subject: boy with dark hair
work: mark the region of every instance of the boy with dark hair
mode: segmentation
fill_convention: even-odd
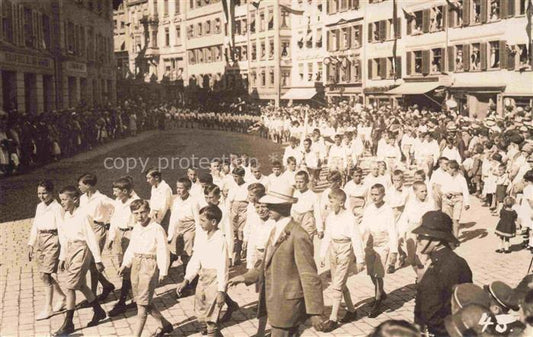
[[[99,192],[96,187],[97,182],[97,178],[94,174],[88,173],[84,173],[78,180],[78,188],[83,193],[79,199],[79,206],[87,216],[97,240],[100,252],[102,252],[104,248],[108,231],[110,227],[110,219],[114,211],[114,200]],[[91,286],[92,293],[97,293],[97,286],[100,282],[103,288],[98,300],[103,301],[115,288],[113,284],[107,280],[105,276],[97,271],[94,261],[90,264]]]
[[[113,252],[118,266],[122,265],[124,254],[130,242],[131,235],[135,222],[133,215],[130,209],[130,205],[135,199],[131,196],[132,192],[132,184],[127,178],[121,178],[113,182],[113,194],[116,198],[115,203],[115,210],[110,220],[111,224],[109,233],[107,246],[110,251],[113,247]],[[111,316],[115,316],[126,311],[127,307],[125,303],[131,287],[131,283],[129,274],[125,273],[122,278],[122,285],[119,300],[108,314]]]
[[[86,284],[86,276],[91,260],[94,260],[96,270],[100,273],[105,269],[101,261],[100,251],[97,240],[84,209],[77,207],[79,196],[78,190],[72,186],[67,186],[60,190],[60,202],[65,212],[63,220],[59,231],[61,247],[59,258],[59,270],[65,271],[66,277],[65,283],[67,302],[67,310],[65,319],[63,325],[55,333],[56,337],[71,334],[74,330],[73,316],[75,308],[76,296],[75,291],[78,290],[82,292],[86,298],[89,305],[93,307],[94,314],[87,326],[94,326],[98,324],[100,320],[104,319],[106,315],[94,293]]]
[[[157,308],[153,305],[153,297],[157,284],[163,280],[167,275],[169,260],[168,250],[166,244],[166,236],[163,228],[149,216],[150,212],[149,202],[146,200],[138,199],[131,202],[130,209],[135,219],[136,223],[131,235],[130,243],[124,255],[123,261],[118,273],[122,276],[130,269],[132,288],[138,311],[134,333],[136,337],[140,337],[149,313],[159,324],[154,336],[161,336],[172,331],[173,327],[171,323],[163,317]]]
[[[62,310],[66,303],[65,295],[58,284],[57,275],[57,269],[59,260],[60,248],[58,232],[63,216],[63,210],[61,206],[54,198],[54,184],[49,180],[44,180],[37,183],[37,196],[41,202],[37,206],[28,243],[29,249],[29,260],[31,261],[34,257],[34,250],[36,251],[35,256],[38,262],[41,279],[45,285],[45,307],[41,313],[36,317],[36,320],[43,320],[52,316],[53,312]],[[58,295],[59,300],[52,310],[52,304],[54,292]]]
[[[195,305],[196,315],[199,321],[207,326],[207,336],[217,336],[219,332],[217,324],[221,308],[225,302],[226,296],[226,290],[229,272],[229,258],[224,235],[217,227],[222,218],[222,212],[216,205],[208,205],[200,210],[200,225],[202,229],[198,234],[198,238],[195,246],[193,255],[187,268],[186,274],[183,282],[178,285],[177,292],[179,293],[191,282],[199,275],[199,280],[196,288],[195,299]]]

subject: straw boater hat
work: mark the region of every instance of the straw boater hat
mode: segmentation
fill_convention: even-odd
[[[454,236],[452,232],[453,228],[452,223],[452,219],[446,214],[441,211],[431,211],[424,214],[422,218],[422,224],[417,228],[412,231],[412,233],[420,235],[429,237],[433,239],[445,241],[454,244],[459,244],[459,240]]]
[[[294,188],[287,184],[277,184],[270,187],[269,191],[259,200],[260,203],[273,204],[291,204],[296,203],[298,199],[293,197],[294,192]]]
[[[497,321],[489,309],[476,304],[471,304],[466,306],[453,315],[449,316],[445,319],[445,324],[446,330],[451,337],[462,337],[467,335],[465,333],[469,332],[473,333],[472,336],[491,336],[494,331],[494,326],[490,325],[486,326],[478,323],[482,321],[482,317],[488,317],[493,322]],[[482,335],[485,331],[488,335]]]

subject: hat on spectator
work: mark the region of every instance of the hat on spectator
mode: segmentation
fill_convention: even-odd
[[[430,237],[432,239],[440,240],[450,242],[448,243],[458,244],[459,240],[453,235],[452,219],[448,215],[441,211],[431,211],[424,214],[422,218],[422,224],[411,232],[418,235]]]
[[[496,124],[494,120],[492,119],[487,118],[484,123],[485,126],[490,128],[491,127],[495,126]]]
[[[445,322],[444,321],[446,330],[451,337],[475,336],[483,336],[483,333],[492,333],[496,322],[495,318],[489,309],[476,304],[471,304],[466,306],[453,315],[446,317]],[[468,331],[472,334],[467,334]],[[481,322],[485,324],[480,324]]]
[[[451,122],[449,123],[448,123],[447,127],[447,131],[450,132],[455,132],[457,131],[457,127],[455,123]]]
[[[516,112],[523,112],[524,110],[524,108],[522,107],[517,107],[516,110]]]
[[[493,299],[502,307],[507,310],[511,309],[517,311],[519,308],[518,304],[518,300],[515,293],[513,289],[505,283],[500,281],[495,281],[490,284],[483,287]]]
[[[485,291],[480,287],[471,283],[464,283],[455,286],[452,295],[452,299],[459,309],[463,308],[470,304],[476,304],[488,309],[490,306],[490,298],[486,291]]]
[[[296,203],[298,199],[293,197],[294,192],[294,188],[288,184],[283,184],[278,183],[278,184],[271,186],[268,192],[259,201],[260,203],[273,204],[291,204]]]

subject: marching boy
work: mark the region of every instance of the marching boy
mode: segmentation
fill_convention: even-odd
[[[82,194],[79,199],[79,206],[88,218],[98,243],[100,253],[104,249],[107,233],[110,227],[110,218],[114,210],[114,201],[105,195],[99,192],[97,188],[97,178],[94,174],[88,173],[84,173],[78,180],[78,187]],[[114,285],[110,282],[107,279],[103,274],[98,272],[95,266],[95,261],[92,261],[90,266],[91,284],[91,289],[96,295],[98,282],[103,286],[101,295],[97,298],[101,301],[105,300],[110,293],[115,289]]]
[[[113,182],[113,194],[116,198],[115,203],[115,210],[110,220],[111,224],[107,244],[108,249],[113,248],[113,252],[118,266],[122,265],[124,254],[129,244],[135,221],[130,209],[130,206],[133,200],[138,199],[132,196],[133,187],[130,181],[125,178],[120,178]],[[109,316],[115,316],[125,312],[127,308],[126,304],[126,300],[131,289],[131,283],[129,275],[126,273],[122,278],[122,285],[119,300],[115,305],[112,310],[108,312]]]
[[[53,312],[63,310],[65,306],[65,296],[58,283],[57,278],[57,270],[59,259],[60,249],[58,231],[63,215],[63,210],[60,204],[54,198],[54,188],[53,183],[49,180],[44,180],[37,183],[37,194],[40,202],[37,207],[28,243],[29,247],[29,258],[30,262],[35,256],[39,265],[39,270],[41,278],[45,286],[45,307],[41,313],[36,317],[36,320],[43,320],[52,316]],[[52,310],[52,304],[54,291],[60,300],[59,300]],[[36,252],[34,255],[34,248]]]
[[[120,276],[124,276],[126,269],[130,269],[130,275],[134,299],[137,304],[138,313],[134,332],[135,336],[140,337],[149,314],[157,321],[159,326],[154,335],[161,336],[174,330],[172,324],[162,316],[158,309],[153,304],[153,297],[155,289],[158,283],[162,281],[167,274],[169,259],[169,253],[167,249],[165,232],[162,226],[149,217],[150,211],[149,201],[138,199],[131,202],[130,209],[136,221],[136,225],[132,231],[130,243],[124,255],[124,259],[118,273]]]
[[[177,195],[173,202],[169,224],[168,233],[168,242],[173,243],[172,247],[175,248],[175,254],[180,257],[183,265],[183,270],[185,271],[192,253],[195,237],[196,230],[199,225],[199,208],[197,200],[190,195],[190,191],[192,183],[187,177],[179,178],[176,184],[177,188]]]
[[[100,273],[104,270],[100,255],[100,251],[97,240],[87,216],[83,210],[77,207],[79,196],[78,190],[72,186],[67,186],[60,191],[60,201],[65,213],[59,232],[61,248],[59,258],[59,270],[65,271],[66,277],[65,283],[67,302],[67,310],[65,320],[63,324],[55,334],[57,336],[61,336],[71,334],[74,330],[73,318],[76,299],[75,291],[78,290],[82,292],[86,298],[89,305],[93,307],[94,314],[87,326],[89,327],[97,325],[100,321],[106,317],[106,312],[103,310],[94,294],[86,283],[86,277],[91,261],[94,261],[96,270]]]
[[[184,281],[178,285],[177,290],[180,293],[198,274],[199,280],[196,288],[195,299],[195,305],[196,315],[199,321],[207,326],[207,336],[218,336],[219,334],[217,323],[220,310],[225,302],[227,284],[229,272],[229,258],[224,235],[217,227],[220,222],[222,217],[222,211],[216,206],[211,204],[200,209],[200,225],[202,229],[198,235],[193,255],[187,268]]]
[[[349,272],[349,268],[355,256],[357,264],[357,271],[363,270],[364,262],[364,253],[361,234],[358,227],[357,221],[353,213],[344,207],[346,200],[346,193],[342,190],[338,188],[332,190],[329,194],[329,200],[331,212],[326,219],[325,225],[326,228],[320,251],[321,265],[324,268],[326,255],[329,247],[329,257],[332,281],[333,299],[332,311],[329,320],[325,322],[324,331],[327,332],[334,330],[339,324],[338,313],[343,296],[347,307],[347,313],[339,322],[346,323],[353,321],[356,317],[356,312],[350,294],[349,290],[346,285]]]

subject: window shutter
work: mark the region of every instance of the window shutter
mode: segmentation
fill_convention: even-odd
[[[466,72],[470,70],[470,47],[472,47],[468,44],[464,44],[466,45],[463,45],[463,57],[464,71]]]
[[[451,6],[449,6],[447,12],[447,16],[448,20],[447,21],[448,27],[455,27],[455,17],[457,14],[457,12],[453,10]]]
[[[424,34],[429,32],[430,20],[430,9],[424,9],[423,12],[423,17],[422,24]]]
[[[398,55],[395,59],[395,77],[398,78],[402,78],[402,70],[401,57],[399,56]]]
[[[448,72],[452,72],[454,71],[455,61],[455,47],[453,46],[448,46],[447,49],[447,70]]]
[[[368,26],[368,42],[373,42],[373,23],[369,23]]]
[[[507,67],[508,63],[507,59],[508,55],[507,49],[506,46],[506,41],[499,41],[499,49],[500,65],[500,69],[504,69]]]
[[[368,79],[372,79],[373,77],[373,60],[371,59],[368,60],[368,65],[367,69],[368,73]]]
[[[411,35],[412,31],[412,26],[413,20],[411,19],[406,19],[406,27],[407,25],[406,33],[407,35]]]
[[[514,12],[516,11],[515,4],[515,0],[507,0],[508,9],[507,10],[507,17],[514,17],[516,13]]]
[[[423,51],[422,52],[422,74],[425,75],[429,74],[430,72],[430,50],[425,50]]]
[[[379,58],[380,66],[380,72],[379,76],[382,80],[383,79],[387,78],[387,73],[388,75],[387,68],[387,58]]]
[[[508,70],[515,70],[516,66],[516,57],[518,57],[518,53],[514,53],[506,48],[507,56],[507,64],[504,66],[506,66]]]
[[[488,44],[486,43],[480,43],[480,56],[481,66],[481,70],[486,70],[487,68],[487,50]]]
[[[489,0],[481,0],[481,23],[486,23],[488,18],[488,5],[487,1]]]
[[[448,15],[450,14],[447,9],[447,6],[444,5],[440,8],[442,8],[442,29],[445,30],[447,26],[448,22]]]
[[[346,30],[347,36],[346,45],[343,47],[346,49],[350,49],[352,44],[351,41],[351,27],[347,27]],[[344,40],[344,37],[343,38]]]
[[[381,20],[383,21],[379,21],[379,37],[381,41],[383,41],[387,39],[387,29],[386,31],[387,21],[385,20]]]
[[[339,29],[338,29],[336,30],[335,31],[335,36],[336,42],[335,46],[336,46],[335,50],[340,50],[340,33],[341,33]]]
[[[412,63],[413,53],[411,52],[407,52],[406,55],[406,71],[407,75],[411,75],[412,73]]]
[[[470,24],[471,6],[472,6],[471,0],[464,0],[463,7],[463,25],[465,25],[466,26]]]
[[[399,16],[396,20],[395,31],[395,37],[398,39],[402,38],[401,37],[401,19]]]
[[[508,0],[499,0],[500,10],[500,17],[502,18],[506,18],[509,16],[508,13],[509,7]],[[513,1],[515,0],[511,0],[509,1]]]

